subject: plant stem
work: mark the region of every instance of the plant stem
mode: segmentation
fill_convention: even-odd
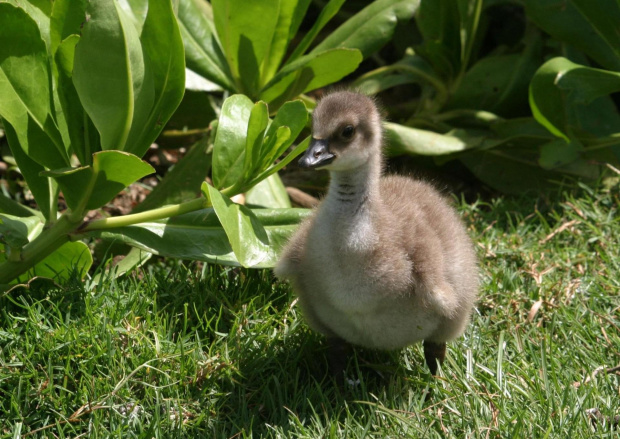
[[[64,214],[59,219],[52,227],[42,233],[35,239],[23,247],[19,259],[15,261],[8,260],[0,265],[0,284],[7,284],[43,260],[66,242],[69,242],[69,233],[78,227],[79,222],[71,221],[69,215]]]
[[[85,223],[85,225],[79,229],[78,233],[128,226],[143,222],[153,221],[187,213],[204,208],[209,207],[209,203],[204,197],[200,197],[193,200],[175,205],[171,205],[134,214],[127,215],[96,220],[91,222]]]

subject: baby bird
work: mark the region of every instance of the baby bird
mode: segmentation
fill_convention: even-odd
[[[288,242],[275,269],[276,276],[290,281],[299,298],[299,303],[310,327],[327,336],[331,351],[330,366],[336,375],[342,373],[345,363],[338,355],[348,343],[364,347],[386,350],[399,349],[423,340],[425,360],[432,374],[436,374],[438,361],[443,362],[447,342],[460,336],[466,329],[477,293],[478,281],[477,263],[472,243],[457,213],[437,191],[428,184],[401,176],[382,176],[382,126],[378,109],[371,98],[349,91],[338,91],[322,98],[314,111],[311,143],[299,162],[300,167],[330,170],[330,183],[326,197]]]

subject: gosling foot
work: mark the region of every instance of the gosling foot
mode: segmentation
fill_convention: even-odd
[[[436,343],[425,340],[423,344],[424,350],[424,355],[426,363],[432,375],[436,375],[438,366],[438,363],[442,364],[445,358],[446,348],[446,343]]]
[[[349,343],[342,339],[337,337],[328,337],[327,342],[328,352],[327,352],[329,368],[331,374],[339,385],[344,384],[345,371],[348,361],[348,359],[352,351],[352,347]]]

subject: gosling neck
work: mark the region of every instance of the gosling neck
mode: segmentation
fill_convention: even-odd
[[[381,157],[371,158],[371,159],[361,166],[351,170],[339,171],[330,171],[330,182],[328,192],[325,201],[330,210],[337,212],[345,216],[353,216],[368,212],[369,207],[379,201],[379,183],[381,172]]]

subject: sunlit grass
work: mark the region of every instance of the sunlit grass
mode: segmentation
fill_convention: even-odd
[[[360,383],[341,392],[327,375],[323,338],[307,329],[287,285],[275,283],[271,273],[167,262],[151,265],[127,278],[94,285],[74,281],[60,288],[34,284],[30,290],[15,291],[0,300],[0,434],[8,438],[32,433],[32,437],[294,437],[305,438],[332,437],[541,438],[619,437],[608,421],[619,414],[620,376],[611,369],[620,363],[620,249],[619,191],[582,188],[578,195],[557,195],[552,201],[534,198],[502,199],[460,206],[480,254],[482,290],[472,324],[463,338],[451,343],[439,379],[430,380],[419,345],[401,352],[386,353],[358,350],[349,363],[348,376]],[[586,411],[597,408],[602,417],[595,426]]]

